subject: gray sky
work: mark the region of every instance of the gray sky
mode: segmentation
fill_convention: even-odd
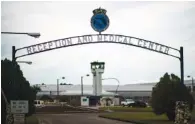
[[[1,35],[1,59],[7,58],[11,59],[11,46],[15,45],[18,48],[52,40],[74,36],[90,34],[98,34],[90,27],[90,20],[93,14],[92,11],[97,8],[101,7],[107,9],[107,14],[110,20],[110,26],[104,33],[120,34],[137,37],[174,47],[179,49],[180,45],[184,47],[184,66],[185,76],[190,75],[195,76],[195,40],[195,2],[2,2],[1,21],[1,31],[26,32],[40,32],[42,36],[38,39],[23,35]],[[125,45],[115,44],[90,44],[88,45],[74,46],[37,54],[18,59],[21,60],[33,61],[33,65],[20,64],[20,65],[25,77],[29,80],[31,84],[40,84],[38,83],[52,84],[56,83],[56,79],[64,76],[66,77],[65,82],[76,84],[80,84],[80,76],[89,73],[91,74],[90,66],[90,62],[98,60],[105,62],[105,71],[103,75],[104,78],[113,77],[118,78],[121,84],[126,84],[142,82],[153,82],[158,81],[161,76],[166,72],[173,73],[180,76],[180,65],[179,60],[168,56],[139,48]],[[84,78],[84,84],[92,84],[92,76]],[[103,84],[118,84],[113,80],[103,81]],[[64,82],[63,79],[59,82]]]

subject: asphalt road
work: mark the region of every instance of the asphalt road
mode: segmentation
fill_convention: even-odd
[[[73,114],[43,114],[37,115],[39,122],[39,124],[133,124],[131,123],[124,122],[112,120],[109,119],[99,118],[97,113],[75,113]]]

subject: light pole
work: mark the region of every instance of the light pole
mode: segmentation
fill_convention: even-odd
[[[61,79],[57,79],[57,96],[59,96],[59,80]],[[65,77],[60,77],[63,79],[65,79]]]
[[[83,80],[84,76],[81,76],[81,96],[83,96]],[[89,76],[89,74],[85,75],[88,76]]]
[[[105,78],[101,80],[116,80],[118,83],[115,94],[117,94],[118,88],[120,84],[120,81],[116,78]]]
[[[191,77],[192,79],[191,92],[193,93],[194,81],[193,77],[191,76],[189,75],[186,77],[190,78]]]
[[[40,33],[34,33],[30,32],[32,33],[26,32],[0,32],[3,34],[18,34],[27,35],[35,38],[39,38],[41,35]]]

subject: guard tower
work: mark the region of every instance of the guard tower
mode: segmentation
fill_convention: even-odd
[[[93,95],[96,96],[101,96],[102,94],[102,74],[104,73],[105,63],[106,62],[91,62],[91,71],[93,75]]]

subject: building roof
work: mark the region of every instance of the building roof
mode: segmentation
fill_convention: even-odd
[[[151,91],[153,86],[154,85],[126,85],[128,86],[124,85],[119,86],[115,85],[103,85],[102,88],[104,91],[116,91],[118,86],[118,91]],[[59,85],[59,91],[80,91],[81,89],[81,85]],[[57,86],[55,85],[41,85],[40,87],[42,91],[57,91]],[[92,85],[83,85],[83,90],[86,91],[92,91],[93,89]]]
[[[75,90],[70,90],[72,91],[68,90],[66,91],[59,91],[59,95],[81,95],[81,91]],[[42,92],[38,92],[37,95],[37,96],[48,95],[57,95],[57,91],[50,91],[52,92],[48,91],[40,91]],[[117,94],[110,92],[109,92],[103,90],[102,93],[103,96],[113,96]],[[93,91],[91,90],[84,90],[83,93],[83,95],[93,95]]]
[[[152,89],[155,85],[157,83],[142,83],[138,84],[133,84],[119,85],[119,88],[118,85],[103,85],[102,88],[104,92],[109,91],[107,92],[111,91],[113,92],[114,91],[143,91],[152,91]],[[76,93],[79,92],[80,94],[81,90],[81,85],[59,85],[59,91],[65,94],[65,92],[68,93],[74,93],[72,92]],[[44,92],[51,92],[49,91],[53,92],[57,91],[57,85],[51,84],[52,85],[48,84],[50,85],[39,85],[43,93]],[[83,91],[87,93],[88,92],[92,92],[93,90],[93,89],[92,85],[83,85]],[[191,85],[191,80],[186,80],[185,83],[187,86]],[[117,88],[118,86],[118,90],[117,90]]]

